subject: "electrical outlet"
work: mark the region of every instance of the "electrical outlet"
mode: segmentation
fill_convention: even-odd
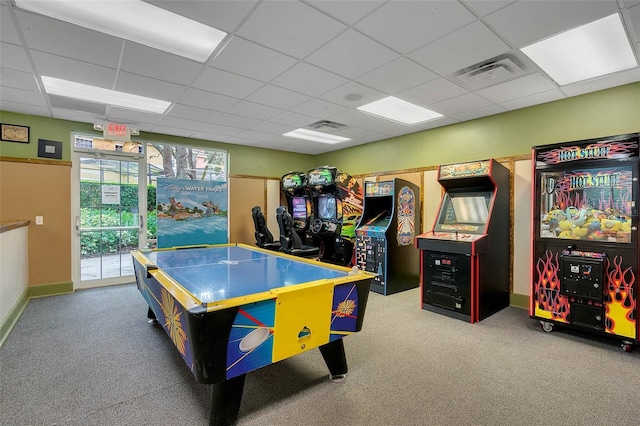
[[[37,216],[36,215],[35,220],[36,225],[43,225],[43,216]]]

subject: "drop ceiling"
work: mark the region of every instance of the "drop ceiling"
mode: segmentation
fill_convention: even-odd
[[[523,46],[609,15],[619,12],[637,60],[640,56],[640,0],[502,1],[457,0],[441,1],[189,1],[147,0],[152,4],[227,32],[228,36],[204,64],[118,38],[16,8],[9,0],[0,0],[0,110],[88,123],[107,122],[125,123],[141,131],[309,154],[319,154],[640,81],[640,67],[561,87],[518,50]],[[163,116],[47,95],[41,88],[43,75],[169,101],[173,105]],[[355,108],[391,95],[441,113],[446,117],[409,127],[364,113]],[[283,137],[283,133],[304,127],[351,138],[348,142],[332,145]],[[479,66],[491,71],[483,76],[474,71]],[[325,120],[329,125],[316,127]]]

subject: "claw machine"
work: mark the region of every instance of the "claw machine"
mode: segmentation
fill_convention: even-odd
[[[530,317],[540,321],[543,331],[553,331],[556,326],[582,330],[618,339],[623,349],[629,352],[638,341],[637,305],[638,255],[638,171],[639,133],[538,146],[533,148],[532,157],[534,168],[532,183],[533,227]]]

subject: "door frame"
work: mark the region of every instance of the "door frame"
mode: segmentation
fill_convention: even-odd
[[[77,136],[94,139],[102,136],[88,134],[72,133],[71,137],[72,157],[71,186],[71,251],[72,279],[74,290],[130,283],[135,281],[134,275],[121,276],[82,281],[81,276],[81,263],[79,221],[80,215],[80,172],[81,168],[80,159],[84,157],[94,157],[98,159],[104,159],[120,161],[138,162],[138,185],[143,187],[138,191],[139,236],[139,249],[147,247],[147,201],[146,148],[140,153],[132,153],[101,150],[75,147],[75,140]]]

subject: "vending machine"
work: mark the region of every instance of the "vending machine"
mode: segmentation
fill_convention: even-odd
[[[487,317],[509,305],[510,293],[510,171],[494,159],[439,166],[438,181],[445,191],[432,230],[416,237],[416,245],[420,250],[421,300],[423,309],[439,313],[474,323]]]
[[[420,191],[416,184],[397,178],[390,181],[376,182],[365,182],[364,210],[359,224],[356,230],[356,264],[359,269],[374,272],[378,274],[372,283],[371,290],[385,295],[419,287],[419,254],[414,245],[416,229],[420,229]]]
[[[629,352],[638,341],[637,307],[638,253],[638,171],[639,133],[533,147],[532,156],[534,172],[532,186],[533,229],[530,316],[540,322],[543,330],[552,331],[557,326],[584,330],[618,339],[623,349]]]

